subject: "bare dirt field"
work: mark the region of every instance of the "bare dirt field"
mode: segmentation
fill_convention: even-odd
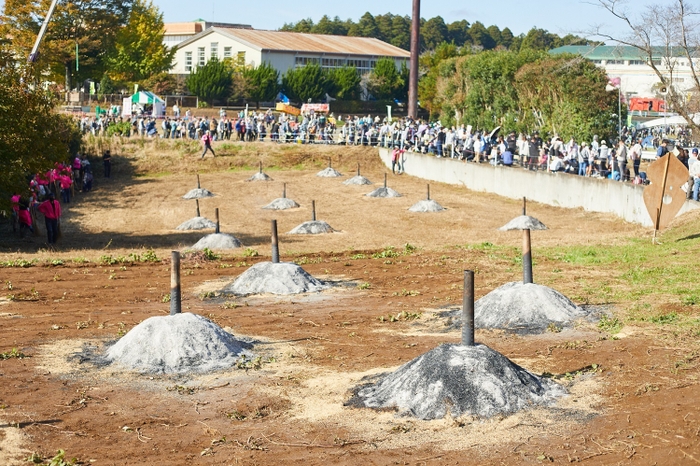
[[[404,197],[382,200],[363,196],[382,184],[385,171],[372,149],[358,148],[219,144],[215,149],[222,157],[200,161],[196,144],[92,142],[97,149],[110,144],[114,159],[113,179],[103,180],[98,172],[96,189],[64,207],[63,236],[55,250],[46,249],[43,236],[16,239],[4,223],[0,229],[0,464],[47,463],[63,449],[66,464],[126,465],[141,464],[308,464],[495,465],[555,463],[675,465],[700,463],[700,343],[700,287],[696,284],[700,215],[691,213],[676,220],[657,246],[650,246],[651,231],[606,215],[529,203],[528,212],[550,228],[533,234],[534,281],[553,287],[581,305],[593,306],[607,316],[600,322],[580,322],[572,328],[525,336],[477,329],[476,341],[488,345],[537,375],[547,374],[570,391],[557,405],[489,419],[464,418],[422,421],[390,412],[344,407],[352,389],[367,376],[391,370],[441,344],[460,342],[460,331],[445,329],[450,323],[441,313],[461,305],[463,269],[476,270],[476,298],[507,282],[522,279],[519,233],[496,230],[521,212],[521,202],[432,182],[430,195],[448,210],[440,213],[411,213],[406,209],[425,197],[425,181],[389,173],[388,185]],[[169,313],[170,250],[185,250],[208,232],[177,232],[174,227],[195,216],[195,203],[180,198],[196,185],[196,176],[217,197],[200,200],[201,215],[213,220],[219,207],[222,232],[236,235],[244,247],[211,255],[185,253],[182,262],[183,312],[202,314],[237,335],[254,338],[256,358],[228,371],[182,376],[144,375],[94,363],[85,355],[102,350],[147,317]],[[217,293],[254,263],[270,259],[270,219],[279,222],[282,260],[295,261],[315,277],[336,283],[330,290],[311,295],[228,297]],[[290,235],[285,233],[311,217],[311,199],[316,201],[318,219],[328,222],[337,232],[323,235]],[[286,181],[287,195],[302,207],[279,212],[260,209],[281,194]],[[344,186],[342,181],[354,175],[358,164],[375,186]],[[314,174],[327,166],[328,156],[344,178],[318,178]],[[273,182],[248,182],[260,159]]]

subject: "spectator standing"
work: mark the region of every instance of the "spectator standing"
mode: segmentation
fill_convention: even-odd
[[[664,156],[669,152],[667,146],[669,142],[669,140],[667,139],[663,139],[657,150],[657,158],[660,158]]]
[[[106,178],[110,178],[111,174],[111,154],[110,150],[106,150],[103,155],[104,173],[104,177]]]
[[[627,180],[626,171],[627,162],[628,154],[628,150],[625,144],[624,140],[620,139],[618,144],[618,148],[616,153],[617,163],[620,175],[620,181],[623,182]]]
[[[38,209],[45,217],[45,222],[47,233],[47,241],[49,245],[55,244],[58,236],[58,223],[61,216],[61,210],[60,203],[56,201],[53,193],[48,193],[48,199],[39,205]]]
[[[641,160],[642,150],[641,139],[637,139],[637,142],[632,146],[628,152],[628,159],[632,164],[633,172],[634,176],[631,178],[635,179],[639,174],[639,168]]]
[[[693,163],[689,163],[690,168],[689,171],[690,176],[693,178],[692,197],[693,200],[697,201],[699,200],[700,186],[700,160],[698,160],[698,148],[693,148],[691,156],[691,160],[695,159]]]

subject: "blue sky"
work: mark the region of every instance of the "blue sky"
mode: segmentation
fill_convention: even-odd
[[[342,19],[352,18],[355,22],[367,11],[374,15],[390,13],[411,16],[412,0],[386,0],[382,2],[366,0],[339,1],[313,0],[284,0],[248,1],[214,0],[152,0],[163,11],[165,22],[190,21],[199,18],[214,21],[249,24],[257,29],[277,29],[285,23],[295,22],[304,18],[310,18],[317,22],[325,13],[331,17],[338,16]],[[501,29],[509,27],[515,35],[525,33],[534,26],[562,35],[590,30],[592,26],[607,23],[612,27],[613,21],[608,13],[584,0],[497,0],[490,2],[443,0],[423,0],[421,7],[421,17],[428,18],[440,15],[448,23],[457,20],[465,19],[471,23],[479,20],[487,26],[495,24]],[[635,5],[646,2],[635,0]]]

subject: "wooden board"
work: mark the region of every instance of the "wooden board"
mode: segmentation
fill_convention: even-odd
[[[648,211],[656,230],[664,229],[674,218],[686,200],[686,193],[682,191],[681,186],[688,182],[688,169],[672,154],[668,154],[650,164],[647,170],[647,178],[651,183],[644,189],[643,198]],[[665,182],[663,175],[667,173]]]

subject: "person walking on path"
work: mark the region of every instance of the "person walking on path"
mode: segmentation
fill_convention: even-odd
[[[56,244],[58,233],[58,224],[61,214],[60,202],[56,201],[53,193],[49,193],[46,200],[39,205],[38,209],[45,217],[45,222],[47,233],[47,241],[49,245]]]
[[[203,159],[208,151],[211,151],[214,157],[216,156],[214,151],[211,145],[212,144],[212,140],[211,131],[207,130],[205,134],[203,135],[201,140],[203,145],[204,145],[204,149],[201,158]]]

